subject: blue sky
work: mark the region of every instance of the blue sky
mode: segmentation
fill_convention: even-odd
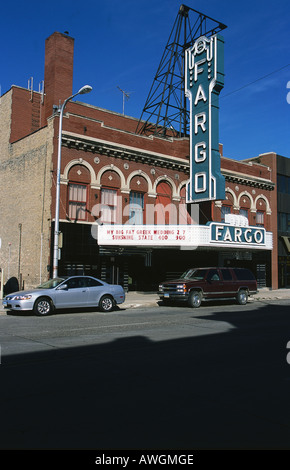
[[[245,0],[241,2],[226,0],[180,0],[88,0],[84,2],[73,2],[69,0],[32,1],[26,2],[18,1],[3,2],[1,6],[0,34],[1,44],[0,87],[3,95],[13,84],[27,88],[28,78],[33,77],[34,89],[38,90],[39,84],[44,77],[44,55],[45,39],[55,31],[67,32],[75,38],[74,67],[74,92],[86,83],[94,87],[91,93],[80,98],[93,105],[122,113],[122,94],[117,87],[129,93],[130,97],[125,104],[125,114],[138,118],[141,114],[155,74],[179,8],[182,3],[226,24],[228,28],[222,32],[225,40],[225,85],[220,96],[220,141],[224,146],[224,156],[236,159],[250,158],[269,151],[290,157],[290,106],[287,102],[287,84],[290,80],[290,47],[289,32],[290,0]]]

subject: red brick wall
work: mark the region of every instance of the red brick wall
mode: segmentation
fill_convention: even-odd
[[[53,111],[53,105],[59,105],[59,101],[63,102],[64,100],[72,95],[73,75],[73,69],[74,39],[64,34],[56,32],[46,39],[45,46],[45,60],[44,83],[44,88],[46,96],[45,101],[45,110],[43,118],[43,124],[45,124],[48,117],[52,115]]]
[[[13,86],[12,89],[12,117],[10,139],[10,144],[32,133],[40,128],[40,120],[43,107],[41,103],[41,95],[36,92],[32,92],[27,89],[20,88]]]
[[[172,140],[167,140],[155,137],[147,137],[135,134],[136,128],[138,123],[137,119],[126,117],[107,111],[101,109],[83,105],[73,102],[69,102],[65,110],[70,113],[75,114],[63,119],[63,129],[75,133],[105,140],[112,142],[137,148],[141,150],[147,150],[176,157],[188,159],[189,153],[189,138]],[[85,117],[81,120],[78,115]]]
[[[271,180],[272,174],[270,169],[263,165],[254,162],[251,164],[226,158],[221,158],[221,165],[222,169],[232,171],[236,173],[242,173],[248,176],[258,177]]]

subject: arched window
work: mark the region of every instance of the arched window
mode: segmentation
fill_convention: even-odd
[[[256,205],[256,225],[259,226],[265,226],[266,222],[265,220],[266,206],[266,202],[263,198],[259,197],[261,198],[257,198]]]
[[[101,183],[102,187],[101,192],[101,214],[100,221],[105,224],[117,224],[120,220],[120,216],[119,211],[121,211],[121,204],[120,197],[118,197],[118,190],[120,187],[120,177],[118,173],[112,170],[107,170],[109,171],[104,172],[101,178]]]
[[[87,220],[88,208],[88,187],[90,180],[90,175],[89,171],[85,166],[81,165],[74,165],[70,170],[68,174],[69,181],[68,186],[68,215],[70,219],[78,221],[83,221]]]
[[[142,225],[144,222],[143,218],[144,208],[144,194],[140,192],[135,191],[131,191],[130,196],[130,211],[129,216],[130,220],[130,224],[137,225]]]
[[[77,220],[87,220],[87,185],[76,183],[69,183],[68,193],[68,209],[69,207],[68,214],[70,219]]]
[[[250,221],[250,216],[251,202],[248,196],[243,194],[242,195],[240,198],[240,205],[239,214],[245,217]]]
[[[117,221],[117,191],[116,189],[106,188],[102,188],[101,193],[101,222],[105,224],[115,224]]]
[[[145,200],[144,202],[145,195],[148,191],[148,183],[145,178],[138,174],[138,175],[133,176],[130,182],[129,217],[129,223],[132,224],[141,225],[145,223],[144,216],[144,210]]]
[[[233,210],[233,196],[231,193],[231,192],[226,191],[226,199],[223,201],[221,209],[221,222],[225,222],[225,219],[227,214],[231,214]]]
[[[170,185],[165,181],[161,181],[157,186],[157,195],[155,207],[155,224],[163,224],[168,225],[172,219],[173,213],[172,194],[172,190]]]
[[[221,208],[221,222],[225,222],[226,218],[226,215],[231,213],[231,206],[229,205],[223,204]]]

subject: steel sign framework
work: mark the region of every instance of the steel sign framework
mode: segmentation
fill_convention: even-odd
[[[139,121],[137,127],[136,132],[140,134],[151,135],[155,135],[166,138],[188,136],[190,129],[190,116],[187,100],[185,96],[185,52],[188,48],[192,47],[195,41],[201,36],[209,38],[214,35],[225,29],[226,25],[200,12],[182,4],[180,7],[151,87]]]

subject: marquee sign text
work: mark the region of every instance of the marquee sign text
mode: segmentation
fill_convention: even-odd
[[[228,225],[219,223],[210,223],[211,231],[211,242],[235,244],[258,245],[265,245],[265,229],[261,227],[249,226],[245,227]]]

